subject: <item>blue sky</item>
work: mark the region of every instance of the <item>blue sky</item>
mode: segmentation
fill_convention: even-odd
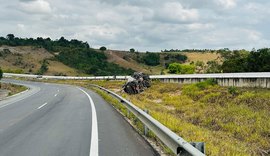
[[[128,50],[131,48],[141,51],[159,51],[165,49],[191,49],[196,48],[203,49],[207,48],[216,49],[222,48],[239,49],[246,49],[270,47],[270,8],[270,1],[264,0],[74,0],[11,0],[13,1],[0,0],[1,4],[0,9],[0,35],[5,37],[8,33],[12,33],[20,37],[49,37],[53,39],[57,39],[63,36],[68,39],[77,39],[87,41],[91,47],[98,48],[101,46],[105,46],[110,49]]]

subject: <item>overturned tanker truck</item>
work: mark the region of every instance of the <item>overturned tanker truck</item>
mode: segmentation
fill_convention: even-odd
[[[137,94],[142,92],[147,88],[151,87],[151,83],[149,75],[147,75],[141,72],[136,72],[130,77],[129,77],[127,82],[123,87],[123,89],[126,93],[131,94]]]

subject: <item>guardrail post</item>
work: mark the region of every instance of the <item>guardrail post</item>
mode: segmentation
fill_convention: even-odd
[[[127,108],[127,118],[131,117],[130,116],[130,112]]]
[[[148,128],[145,124],[144,127],[144,135],[147,136],[148,136],[149,129]],[[148,114],[149,114],[149,112],[146,108],[144,111],[145,112]]]

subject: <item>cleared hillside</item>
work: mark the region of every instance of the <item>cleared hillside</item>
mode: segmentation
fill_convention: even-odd
[[[45,49],[31,46],[18,46],[14,47],[8,46],[1,46],[0,49],[0,65],[4,72],[26,73],[30,73],[32,74],[37,73],[41,66],[43,60],[48,60],[48,71],[43,74],[50,75],[75,75],[73,76],[80,75],[78,71],[70,67],[69,67],[58,61],[53,61],[54,55],[49,52]]]
[[[60,62],[70,67],[75,69],[81,73],[89,75],[103,76],[104,75],[129,75],[135,72],[131,69],[121,67],[117,64],[108,62],[105,54],[101,51],[91,48],[87,42],[80,41],[75,39],[68,40],[63,37],[56,40],[52,40],[48,38],[37,37],[36,39],[32,38],[22,38],[16,37],[12,34],[9,34],[5,37],[0,37],[0,46],[9,46],[13,48],[16,47],[29,46],[35,49],[37,55],[39,50],[40,49],[47,50],[47,53],[43,52],[41,55],[50,53],[52,57],[49,56],[49,58],[40,56],[35,57],[31,57],[31,60],[41,60],[40,64],[40,68],[36,71],[39,66],[35,63],[24,60],[24,54],[20,54],[21,49],[15,51],[18,52],[12,52],[8,49],[4,49],[0,54],[4,59],[11,55],[10,59],[16,59],[14,60],[10,60],[8,59],[3,61],[3,64],[5,64],[5,68],[9,67],[13,68],[4,72],[12,72],[16,68],[24,68],[21,70],[15,70],[16,73],[34,73],[42,75],[44,74],[65,75],[77,75],[73,70],[65,71],[68,69],[64,66],[60,67],[52,67],[58,69],[62,69],[59,71],[55,71],[49,70],[50,65],[50,61],[55,61]],[[16,54],[19,57],[15,57]],[[49,73],[54,72],[56,73]]]
[[[179,62],[187,64],[189,64],[193,62],[201,61],[205,63],[205,64],[209,61],[218,60],[219,62],[221,57],[219,53],[203,52],[205,53],[197,52],[175,52],[157,53],[160,54],[160,65],[154,66],[150,66],[143,63],[138,60],[146,54],[144,53],[133,53],[126,51],[107,50],[105,53],[108,58],[107,61],[115,63],[122,67],[126,68],[130,68],[136,71],[139,71],[150,74],[159,74],[163,71],[166,72],[166,64],[174,62],[175,61],[167,62],[169,61],[164,58],[169,55],[170,57],[176,55],[183,55],[187,56],[187,60],[184,62],[179,61]]]
[[[220,54],[216,53],[212,53],[208,52],[206,53],[190,52],[183,52],[185,53],[181,53],[187,56],[188,58],[187,62],[190,63],[190,62],[203,61],[205,63],[209,62],[207,61],[219,60],[221,58]]]
[[[155,66],[151,66],[138,62],[139,61],[135,59],[139,54],[139,58],[142,54],[143,56],[143,53],[131,53],[127,51],[121,51],[109,50],[105,52],[105,53],[108,58],[108,62],[116,63],[117,64],[122,67],[127,68],[134,69],[132,70],[143,72],[149,74],[160,74],[161,70],[165,68],[164,67],[160,65]]]

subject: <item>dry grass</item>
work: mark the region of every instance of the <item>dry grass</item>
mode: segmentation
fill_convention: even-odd
[[[106,51],[106,53],[105,53],[108,58],[108,62],[116,63],[117,64],[121,66],[126,68],[130,68],[136,71],[139,71],[147,73],[149,71],[144,68],[140,66],[138,66],[138,63],[136,61],[132,60],[127,60],[123,59],[123,55],[124,56],[129,53],[127,52],[122,52],[110,51]]]
[[[267,155],[266,153],[270,148],[270,89],[239,89],[238,95],[231,95],[226,87],[206,85],[202,88],[199,87],[203,85],[191,85],[163,84],[155,81],[154,84],[151,88],[140,94],[131,96],[124,93],[118,92],[141,108],[150,110],[150,114],[165,125],[178,134],[189,141],[202,141],[206,143],[207,151],[207,155]],[[110,89],[119,88],[121,84],[120,82],[102,81],[96,83]]]
[[[21,92],[26,90],[27,88],[27,87],[19,85],[12,84],[8,83],[0,83],[0,89],[3,90],[8,90],[8,95],[10,96]]]
[[[67,66],[60,62],[56,61],[48,61],[49,63],[48,67],[48,71],[44,74],[49,75],[57,75],[62,74],[74,76],[81,75],[83,75],[78,72],[78,71],[73,68]]]
[[[109,50],[104,53],[107,55],[109,63],[110,62],[112,62],[117,64],[121,66],[122,67],[126,68],[130,68],[136,71],[145,72],[143,73],[152,74],[160,74],[160,73],[163,68],[162,66],[149,66],[142,64],[141,64],[136,61],[131,58],[133,57],[130,57],[126,60],[122,58],[125,56],[131,56],[136,54],[125,51],[115,51]]]
[[[192,61],[194,62],[199,61],[203,61],[205,63],[209,62],[207,61],[218,60],[220,57],[220,55],[215,53],[203,53],[191,52],[188,52],[184,53],[180,53],[186,55],[188,58],[188,63],[192,62]]]

